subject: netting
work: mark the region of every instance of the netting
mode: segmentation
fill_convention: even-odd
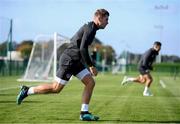
[[[67,43],[71,42],[70,41],[68,38],[58,34],[54,34],[56,35],[40,35],[36,37],[33,46],[26,71],[24,75],[21,80],[26,81],[50,81],[55,77],[57,68],[58,60],[61,54]]]

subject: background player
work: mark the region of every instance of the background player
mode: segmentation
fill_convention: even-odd
[[[153,69],[152,65],[157,55],[158,55],[161,48],[161,43],[159,41],[155,41],[157,42],[154,42],[153,47],[146,51],[142,56],[139,63],[138,69],[140,73],[140,75],[138,77],[134,78],[125,76],[121,84],[123,85],[129,83],[138,82],[136,83],[144,84],[145,82],[145,88],[143,94],[143,96],[153,96],[153,95],[150,91],[149,89],[153,80],[153,79],[150,73],[150,70],[154,70]]]

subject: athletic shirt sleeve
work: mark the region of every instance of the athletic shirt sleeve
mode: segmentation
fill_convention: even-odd
[[[143,62],[142,65],[145,69],[149,69],[150,56],[152,55],[152,51],[150,50],[149,50],[144,54],[143,58]]]
[[[155,59],[158,54],[158,53],[151,48],[152,49],[150,49],[144,54],[143,59],[142,65],[145,69],[149,69],[152,70],[152,63],[153,63]]]
[[[85,25],[84,30],[80,46],[80,53],[84,62],[89,66],[94,66],[94,65],[89,54],[88,47],[92,42],[95,36],[96,31],[92,30],[94,29],[89,27],[90,26],[86,26]]]

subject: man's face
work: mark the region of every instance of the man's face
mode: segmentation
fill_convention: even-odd
[[[98,17],[99,27],[100,29],[104,29],[108,23],[109,16],[99,17],[101,16]]]
[[[161,50],[161,46],[159,45],[154,45],[154,49],[158,52]]]

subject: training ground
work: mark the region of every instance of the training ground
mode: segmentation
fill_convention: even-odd
[[[95,78],[96,84],[90,105],[90,112],[91,112],[100,116],[100,120],[97,122],[90,122],[93,123],[109,123],[107,124],[116,123],[180,123],[180,79],[178,76],[175,80],[167,74],[157,73],[152,73],[154,80],[151,89],[154,95],[153,97],[143,97],[142,94],[144,86],[139,84],[131,84],[123,86],[122,87],[120,83],[123,77],[121,74],[117,75],[107,74],[100,74]],[[30,86],[39,84],[41,83],[35,83],[17,82],[16,79],[20,77],[4,77],[0,76],[0,123],[42,123],[88,123],[86,122],[79,121],[79,112],[81,104],[81,96],[83,88],[83,84],[75,78],[73,78],[60,94],[33,95],[25,99],[25,100],[20,106],[16,105],[16,97],[19,91],[19,88],[22,84]],[[128,74],[132,76],[137,76],[137,73]]]

